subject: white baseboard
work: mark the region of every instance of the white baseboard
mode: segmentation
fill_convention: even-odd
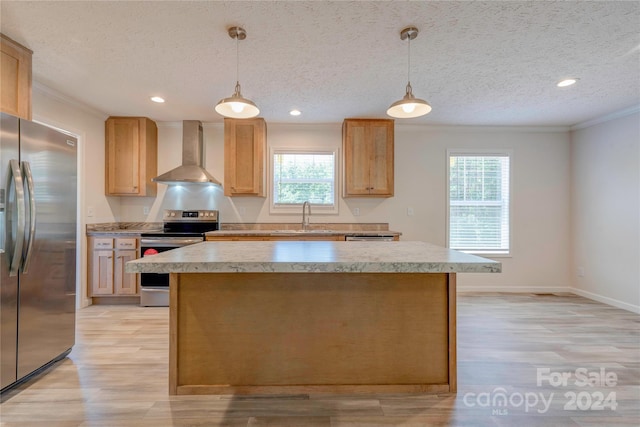
[[[575,288],[569,287],[546,287],[542,286],[524,287],[502,286],[457,286],[457,293],[470,293],[474,292],[481,293],[571,293],[634,313],[640,314],[640,306],[631,304],[590,292]]]
[[[640,306],[631,304],[597,294],[583,290],[575,288],[570,288],[570,292],[584,297],[590,299],[609,305],[625,310],[638,314],[640,314]]]
[[[542,286],[524,287],[502,286],[463,286],[457,285],[457,293],[476,292],[489,292],[512,293],[572,293],[572,288],[566,287],[546,287]]]

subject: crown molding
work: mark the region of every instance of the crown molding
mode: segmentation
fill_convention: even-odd
[[[79,101],[71,97],[34,80],[32,83],[32,90],[42,94],[47,97],[55,99],[63,103],[79,109],[103,121],[110,116],[106,113]]]
[[[515,125],[466,125],[414,124],[403,123],[401,124],[396,123],[396,129],[417,130],[449,131],[460,132],[471,132],[475,133],[488,132],[516,132],[539,133],[548,133],[569,132],[570,126],[548,126],[542,125],[538,126],[526,125],[521,126]]]
[[[640,113],[640,104],[638,104],[606,115],[571,126],[570,130],[573,131],[586,128],[630,115],[636,113]]]

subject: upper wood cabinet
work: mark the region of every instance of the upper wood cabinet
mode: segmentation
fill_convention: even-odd
[[[32,93],[32,51],[23,46],[2,34],[0,34],[0,50],[1,54],[0,73],[0,111],[31,121],[32,115],[31,99]]]
[[[157,184],[151,180],[157,175],[157,126],[152,120],[142,117],[109,117],[105,123],[106,153],[106,195],[117,196],[156,196]]]
[[[344,174],[343,197],[392,197],[394,193],[394,121],[390,119],[345,119],[343,126],[343,149],[344,161],[343,166]]]
[[[263,118],[245,119],[234,119],[224,118],[224,196],[254,196],[265,197],[266,130],[266,124]]]

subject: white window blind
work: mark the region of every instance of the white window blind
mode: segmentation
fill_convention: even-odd
[[[273,153],[273,206],[299,205],[307,201],[316,206],[333,207],[336,203],[336,152],[291,152],[278,150]]]
[[[449,152],[449,214],[448,218],[449,232],[448,239],[450,248],[467,252],[492,254],[508,254],[510,250],[509,198],[510,194],[510,157],[508,153],[492,154],[463,153]]]

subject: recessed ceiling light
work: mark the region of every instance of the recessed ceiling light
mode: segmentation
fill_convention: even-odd
[[[576,78],[567,78],[569,79],[565,79],[557,83],[557,87],[565,87],[570,86],[576,83],[578,79]]]
[[[290,111],[290,115],[295,116],[297,116],[301,115],[301,111],[300,111],[296,109]]]
[[[154,96],[150,98],[153,102],[160,103],[164,103],[165,101],[165,99],[161,97],[157,96]]]

